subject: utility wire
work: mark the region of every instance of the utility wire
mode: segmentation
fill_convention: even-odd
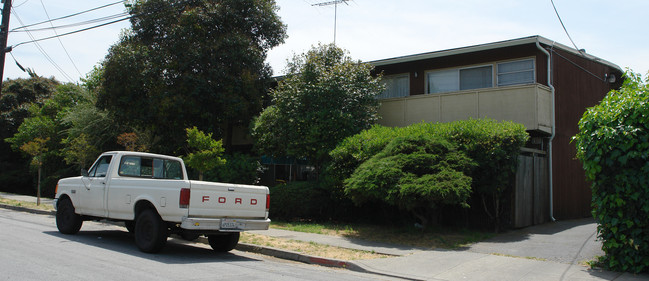
[[[24,41],[12,46],[14,48],[21,45],[29,43],[34,43],[55,38],[69,35],[89,30],[101,27],[119,22],[130,19],[133,16],[131,16],[102,24],[82,29],[69,32],[53,36],[43,38],[35,39],[33,37],[31,41]]]
[[[48,31],[54,29],[61,29],[81,26],[112,20],[117,19],[121,17],[126,17],[130,15],[126,12],[117,14],[103,17],[80,22],[56,26],[39,28],[33,29],[29,29],[30,32]],[[13,29],[15,30],[10,31],[11,33],[18,32],[25,32],[25,28],[19,30]]]
[[[55,67],[71,84],[73,79],[57,64],[37,42],[41,40],[34,40],[34,38],[30,32],[27,32],[28,35],[32,40],[35,44],[37,48],[54,67]],[[11,12],[21,24],[22,25],[24,25],[22,21],[14,9]],[[14,47],[18,45],[13,46]]]
[[[152,14],[160,10],[167,8],[168,7],[161,7],[150,12],[131,15],[126,17],[109,22],[93,26],[86,28],[73,31],[57,35],[43,38],[35,39],[30,35],[32,41],[26,41],[10,46],[13,48],[24,44],[33,43],[69,35],[101,27],[119,22],[133,18],[135,18]],[[171,5],[170,7],[174,8],[178,5],[183,4],[187,4],[192,2],[192,0],[188,0],[180,2]],[[27,27],[22,22],[20,23],[24,25],[21,28]],[[64,19],[71,16],[65,16]],[[121,1],[115,3],[121,3]],[[28,26],[34,26],[35,24]]]
[[[579,53],[583,55],[582,51],[577,46],[571,37],[566,28],[561,18],[553,1],[554,0],[550,0],[554,9],[555,13],[557,16],[565,32],[569,39],[572,43],[575,48]]]
[[[68,58],[72,64],[79,75],[79,77],[82,77],[82,75],[77,66],[74,62],[69,53],[63,44],[59,36],[58,38],[57,38],[61,46],[65,52]],[[53,29],[54,34],[58,36],[58,34],[54,28],[53,24],[43,2],[43,0],[40,0],[40,2],[49,21],[49,22]]]
[[[79,15],[89,12],[104,8],[121,3],[125,2],[123,1],[119,1],[112,3],[108,4],[98,7],[83,11],[72,14],[65,16],[49,20],[36,23],[27,25],[23,25],[15,28],[10,31],[15,31],[19,29],[22,29],[38,25],[44,24],[49,22],[50,23],[53,21],[55,21],[68,18]]]

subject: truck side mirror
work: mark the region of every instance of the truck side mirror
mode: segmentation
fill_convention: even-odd
[[[84,169],[81,169],[80,174],[81,172],[81,176],[86,177],[90,176],[89,175],[88,170]]]

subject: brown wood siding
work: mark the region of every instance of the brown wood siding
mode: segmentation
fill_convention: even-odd
[[[577,55],[556,49],[552,55],[552,70],[553,84],[555,88],[556,120],[556,135],[553,142],[553,197],[554,217],[558,219],[568,219],[586,217],[591,216],[591,194],[590,183],[586,182],[582,164],[576,158],[576,147],[569,141],[578,131],[578,122],[587,108],[598,104],[614,85],[619,87],[619,83],[612,85],[603,81],[605,74],[613,72],[619,79],[620,73],[616,70]],[[577,63],[579,67],[571,62]]]

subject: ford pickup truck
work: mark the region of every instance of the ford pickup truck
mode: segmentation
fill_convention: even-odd
[[[206,236],[210,245],[215,251],[226,252],[235,248],[239,240],[240,232],[247,230],[263,230],[269,228],[269,189],[264,186],[242,185],[189,180],[182,158],[149,153],[120,151],[114,151],[101,154],[89,170],[82,170],[81,176],[61,179],[58,181],[54,203],[56,211],[56,224],[59,231],[64,234],[75,234],[80,231],[83,221],[94,220],[123,221],[129,232],[133,233],[135,243],[141,251],[151,253],[159,252],[164,246],[170,234],[175,234],[189,240],[197,239],[201,235]]]

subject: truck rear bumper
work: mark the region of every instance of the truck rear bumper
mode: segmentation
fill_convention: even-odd
[[[210,231],[217,230],[223,232],[237,232],[249,230],[268,230],[271,219],[240,219],[236,218],[218,219],[192,218],[183,218],[180,227],[187,230]]]

